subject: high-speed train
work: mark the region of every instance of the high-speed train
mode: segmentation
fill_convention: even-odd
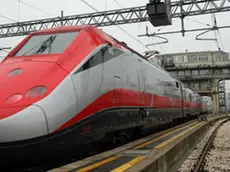
[[[87,25],[81,26],[63,27],[38,31],[29,35],[10,52],[0,65],[0,155],[1,159],[26,157],[43,155],[47,156],[57,151],[77,146],[84,150],[84,145],[90,144],[103,139],[110,139],[120,134],[130,136],[149,127],[153,127],[159,124],[180,121],[190,116],[195,116],[201,113],[202,108],[201,97],[190,89],[184,87],[183,83],[173,77],[158,65],[152,63],[124,43],[117,40],[96,27]]]

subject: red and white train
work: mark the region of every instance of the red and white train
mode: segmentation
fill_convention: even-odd
[[[141,55],[96,27],[88,26],[82,26],[64,27],[39,31],[31,34],[10,52],[0,65],[0,157],[5,159],[11,156],[20,158],[31,155],[40,156],[45,149],[46,156],[49,152],[76,146],[80,146],[92,143],[112,135],[111,133],[127,132],[131,133],[164,123],[176,121],[191,116],[199,115],[202,109],[201,96],[189,89],[184,87],[182,83],[174,78],[170,74],[160,67],[151,63]]]

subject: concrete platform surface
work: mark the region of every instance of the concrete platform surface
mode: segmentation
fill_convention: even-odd
[[[192,149],[202,136],[208,129],[211,124],[217,120],[225,118],[227,116],[220,115],[218,116],[209,116],[207,121],[201,121],[195,120],[166,130],[149,136],[135,141],[114,149],[102,153],[55,169],[50,170],[49,172],[88,172],[86,171],[95,172],[106,172],[110,171],[114,172],[131,171],[129,172],[144,171],[175,171],[175,170],[183,160],[186,155]]]

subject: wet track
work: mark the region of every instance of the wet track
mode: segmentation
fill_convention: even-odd
[[[205,159],[205,163],[203,169],[205,170],[203,171],[209,172],[230,171],[230,166],[229,162],[230,158],[230,139],[229,135],[230,131],[230,121],[227,121],[229,122],[224,123],[217,131],[216,135],[213,141],[213,143],[209,152]]]
[[[196,146],[190,154],[182,164],[180,168],[179,167],[178,172],[191,171],[203,171],[207,172],[212,171],[228,171],[230,170],[229,165],[229,153],[228,149],[229,145],[229,140],[228,134],[230,129],[229,124],[229,119],[224,119],[215,123],[208,131],[205,135]]]

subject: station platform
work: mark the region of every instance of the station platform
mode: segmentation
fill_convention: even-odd
[[[173,171],[180,165],[176,165],[184,158],[182,158],[188,151],[188,149],[192,149],[202,136],[214,122],[220,119],[226,118],[226,115],[219,115],[215,116],[209,116],[207,121],[202,121],[194,120],[189,122],[149,136],[135,141],[114,149],[73,163],[54,169],[53,169],[48,172],[110,172],[108,171],[114,172],[133,171],[131,172],[142,171]]]

